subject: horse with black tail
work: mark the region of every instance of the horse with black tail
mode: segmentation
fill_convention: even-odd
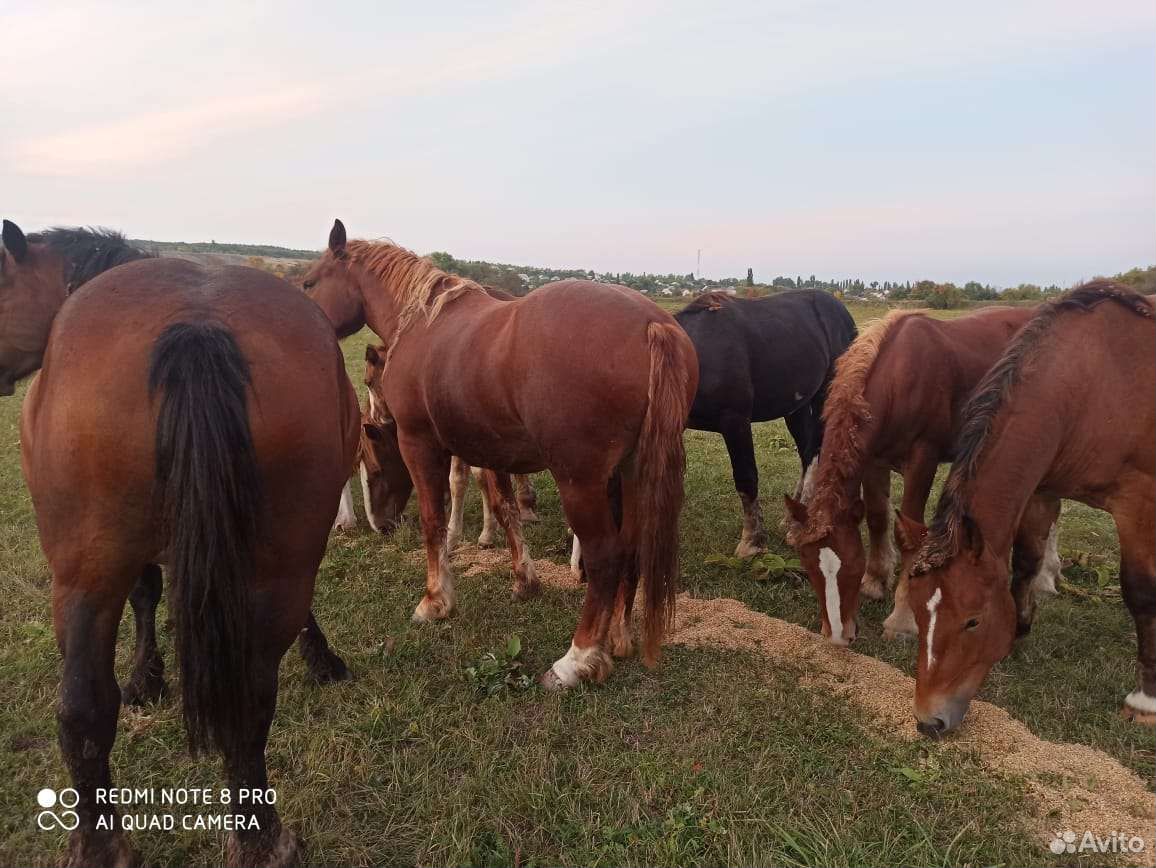
[[[114,674],[116,635],[124,605],[141,576],[166,563],[189,747],[222,752],[233,812],[244,818],[228,836],[225,862],[230,865],[291,865],[300,862],[296,836],[282,825],[274,805],[247,802],[242,794],[268,788],[264,749],[275,710],[279,660],[308,621],[315,578],[357,443],[360,413],[332,329],[322,313],[290,285],[267,273],[247,268],[208,269],[182,260],[143,259],[104,271],[72,294],[56,316],[45,348],[41,373],[28,389],[22,421],[22,460],[51,576],[55,635],[64,659],[58,718],[61,750],[77,791],[79,824],[70,837],[67,865],[131,865],[135,857],[112,806],[98,799],[98,791],[113,786],[109,764],[121,698]]]

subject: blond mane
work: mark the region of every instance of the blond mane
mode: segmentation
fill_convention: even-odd
[[[835,372],[829,387],[823,415],[825,427],[814,491],[808,506],[808,520],[806,526],[793,528],[791,535],[796,542],[812,542],[829,532],[835,514],[848,507],[846,491],[848,482],[861,474],[864,456],[863,432],[871,420],[870,408],[865,398],[866,384],[881,349],[899,323],[911,316],[924,315],[924,311],[894,310],[870,324],[836,361]]]
[[[481,285],[469,279],[442,271],[427,260],[402,247],[386,241],[353,240],[346,245],[345,254],[349,260],[358,264],[378,280],[384,290],[392,296],[398,305],[397,327],[393,336],[380,335],[388,342],[387,362],[399,337],[423,316],[427,324],[433,322],[450,302],[470,292],[486,293]]]

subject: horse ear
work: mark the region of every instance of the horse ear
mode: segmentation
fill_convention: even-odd
[[[13,257],[16,262],[22,262],[27,255],[28,249],[27,239],[21,229],[14,223],[6,219],[2,222],[2,233],[0,233],[4,247]]]
[[[808,514],[806,505],[800,501],[784,493],[784,502],[788,515],[793,521],[799,525],[805,525],[808,520]]]
[[[329,236],[328,245],[329,249],[333,254],[338,255],[343,254],[347,240],[346,230],[340,218],[335,220]]]
[[[365,362],[376,365],[380,363],[380,356],[378,350],[374,345],[371,344],[366,346],[365,353]]]
[[[978,559],[983,553],[985,544],[981,530],[979,526],[970,515],[965,513],[960,522],[962,549]]]
[[[928,531],[927,527],[921,523],[904,515],[896,508],[895,513],[895,539],[902,552],[913,552],[918,550],[922,545]]]

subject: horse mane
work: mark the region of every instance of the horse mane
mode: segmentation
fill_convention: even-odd
[[[993,431],[996,419],[1019,381],[1025,367],[1045,342],[1057,320],[1064,313],[1072,311],[1087,313],[1105,301],[1111,301],[1146,319],[1154,319],[1153,304],[1143,296],[1124,285],[1108,279],[1097,279],[1082,285],[1042,305],[979,383],[963,410],[963,424],[953,448],[955,456],[924,545],[913,567],[914,576],[943,566],[960,551],[967,510],[968,494]]]
[[[847,506],[846,484],[861,470],[865,446],[862,433],[871,420],[870,408],[865,398],[866,384],[880,351],[894,333],[896,325],[911,316],[924,314],[913,310],[894,310],[868,325],[836,361],[834,375],[829,386],[823,414],[825,426],[820,460],[806,526],[794,529],[792,536],[800,542],[812,541],[826,534],[836,513]]]
[[[735,301],[735,296],[718,290],[709,290],[696,297],[679,312],[685,314],[717,310],[725,303],[729,303]]]
[[[393,339],[389,341],[391,350],[398,337],[423,315],[428,323],[433,322],[448,303],[461,296],[473,292],[485,293],[484,287],[472,280],[442,271],[427,260],[402,247],[387,241],[354,240],[347,243],[344,255],[364,268],[379,281],[384,289],[392,295],[398,304],[398,326]]]
[[[96,276],[120,264],[145,258],[154,258],[156,254],[130,244],[120,232],[103,228],[65,227],[54,227],[43,232],[30,234],[28,242],[45,244],[57,255],[63,259],[65,264],[64,273],[67,292],[71,293]]]

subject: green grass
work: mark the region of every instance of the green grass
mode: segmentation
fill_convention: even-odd
[[[489,651],[502,655],[510,635],[519,635],[525,671],[538,673],[567,648],[581,593],[548,588],[538,600],[512,604],[507,570],[459,580],[459,612],[447,622],[415,628],[407,620],[421,593],[423,570],[404,557],[419,543],[412,503],[409,523],[388,543],[365,529],[334,537],[320,576],[314,609],[358,678],[326,689],[311,685],[294,651],[284,659],[279,706],[267,756],[283,817],[303,834],[311,864],[808,864],[1040,864],[1054,859],[1022,825],[1032,806],[1020,782],[987,774],[970,755],[954,747],[888,736],[875,730],[852,705],[800,687],[801,669],[775,667],[745,653],[671,647],[654,672],[633,661],[619,666],[606,684],[560,696],[505,688],[488,697],[464,671]],[[17,399],[0,401],[0,697],[0,864],[49,864],[61,853],[63,837],[34,827],[36,790],[67,783],[56,745],[53,711],[60,670],[48,603],[49,581],[19,468]],[[1132,686],[1135,646],[1132,624],[1119,600],[1064,595],[1041,608],[1034,631],[988,679],[981,697],[1003,706],[1043,737],[1096,745],[1151,779],[1152,736],[1119,720],[1118,704]],[[704,559],[733,551],[742,521],[720,437],[688,431],[687,503],[682,522],[684,585],[698,596],[735,596],[753,608],[814,629],[818,609],[808,586],[794,577],[760,583]],[[176,706],[169,701],[145,712],[124,711],[112,760],[116,782],[137,787],[222,784],[217,762],[186,757]],[[774,550],[787,554],[778,530],[782,492],[794,487],[799,464],[781,423],[756,426],[762,494]],[[131,836],[148,864],[217,864],[221,841],[214,834],[151,832]],[[1115,538],[1106,515],[1070,506],[1061,525],[1061,549],[1095,566],[1115,559]],[[565,562],[567,543],[556,491],[545,475],[537,477],[543,521],[527,533],[533,553]],[[911,671],[913,647],[879,639],[884,604],[868,603],[856,648]],[[346,358],[357,384],[366,333],[345,342]],[[132,637],[128,618],[122,624],[119,672],[126,674]],[[1097,587],[1092,569],[1071,568],[1069,578],[1081,588]],[[471,489],[466,536],[480,529],[476,490]],[[161,642],[172,672],[171,644],[161,610]]]

